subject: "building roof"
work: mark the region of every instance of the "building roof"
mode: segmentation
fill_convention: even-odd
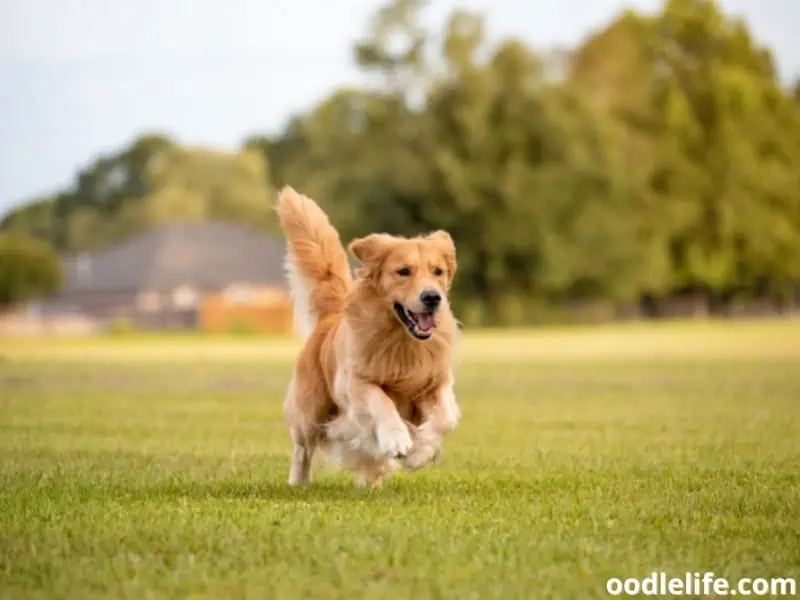
[[[285,245],[283,241],[248,228],[224,223],[211,222],[168,226],[131,238],[113,247],[98,252],[84,253],[64,259],[65,283],[62,294],[108,291],[168,291],[184,285],[199,289],[222,289],[234,283],[284,285],[283,259],[285,254]]]

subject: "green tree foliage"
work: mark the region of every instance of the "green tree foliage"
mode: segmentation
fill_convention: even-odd
[[[474,25],[467,28],[468,41],[451,39],[465,30],[462,24],[451,23],[451,35],[445,40],[445,51],[460,76],[444,83],[431,94],[430,109],[434,114],[431,126],[438,135],[432,165],[436,212],[431,212],[432,222],[444,222],[466,246],[463,260],[472,288],[461,290],[496,308],[503,321],[532,318],[519,305],[536,306],[532,298],[562,299],[568,297],[631,299],[652,274],[641,268],[642,243],[635,228],[637,218],[635,198],[625,178],[620,155],[611,143],[611,131],[605,122],[596,119],[580,96],[548,79],[539,58],[516,41],[500,45],[482,66],[473,57],[478,48]]]
[[[36,298],[45,297],[57,292],[62,280],[61,266],[57,256],[51,247],[44,242],[15,233],[0,235],[0,310],[5,309],[17,303]]]
[[[780,297],[789,295],[800,279],[800,197],[797,179],[800,167],[800,114],[797,107],[781,88],[770,55],[753,42],[743,22],[725,18],[714,2],[694,0],[670,0],[654,26],[654,59],[660,70],[652,85],[651,118],[656,162],[649,185],[659,201],[667,206],[671,262],[676,291],[690,291],[700,295],[704,306],[715,299],[758,292]]]
[[[213,219],[245,224],[267,230],[274,226],[270,211],[272,193],[265,156],[261,152],[251,150],[229,153],[205,149],[183,148],[160,136],[144,136],[117,154],[101,158],[78,175],[73,189],[13,211],[2,222],[1,229],[19,232],[49,240],[59,249],[74,251],[100,248],[151,228],[171,223]]]
[[[59,196],[39,199],[19,207],[9,212],[3,219],[0,226],[6,232],[23,234],[42,239],[53,241],[57,240],[60,224],[56,216],[56,207],[59,201]]]
[[[276,185],[291,184],[318,198],[347,239],[373,231],[412,234],[445,227],[457,238],[460,268],[453,300],[467,322],[511,323],[550,318],[558,306],[591,305],[606,312],[642,307],[659,313],[686,299],[701,312],[730,307],[741,300],[788,304],[800,287],[800,87],[781,84],[770,53],[753,40],[744,22],[727,16],[711,0],[668,0],[654,17],[626,11],[565,54],[538,52],[514,38],[489,43],[481,15],[455,10],[439,33],[422,27],[423,0],[391,0],[374,15],[365,36],[354,45],[354,59],[368,77],[368,85],[338,89],[306,114],[295,115],[279,136],[253,135],[237,155],[185,149],[159,136],[144,137],[116,156],[102,158],[79,176],[73,189],[13,211],[2,227],[39,236],[69,249],[103,246],[133,232],[176,220],[223,219],[273,227],[269,200]]]

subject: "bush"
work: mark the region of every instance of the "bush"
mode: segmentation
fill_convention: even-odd
[[[19,234],[2,234],[0,238],[0,309],[33,299],[49,296],[57,292],[62,282],[62,273],[60,261],[53,249],[45,242]]]

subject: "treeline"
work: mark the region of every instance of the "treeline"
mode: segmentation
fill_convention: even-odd
[[[140,138],[117,154],[100,158],[77,176],[75,184],[70,189],[31,203],[11,212],[0,224],[0,229],[27,234],[47,240],[58,250],[73,251],[98,249],[154,227],[176,221],[222,220],[247,224],[260,228],[274,228],[274,218],[270,206],[273,201],[267,166],[260,152],[243,150],[234,154],[205,149],[183,148],[163,136],[149,135]]]
[[[459,248],[459,272],[454,293],[459,315],[468,323],[519,323],[555,319],[579,307],[591,307],[602,318],[629,312],[657,317],[687,303],[692,311],[726,312],[755,301],[779,310],[796,304],[800,270],[800,87],[783,88],[770,52],[755,43],[744,23],[724,14],[709,0],[669,0],[655,17],[626,12],[570,52],[540,53],[514,38],[489,45],[482,17],[461,10],[452,14],[443,31],[429,32],[421,25],[419,0],[396,0],[377,13],[366,37],[355,46],[355,58],[370,77],[367,88],[339,90],[307,114],[294,117],[279,136],[253,136],[236,156],[186,150],[160,138],[144,138],[120,155],[100,160],[79,177],[74,189],[16,211],[2,225],[44,236],[62,249],[94,247],[169,220],[221,218],[274,228],[268,207],[275,188],[288,182],[320,200],[346,238],[372,231],[412,234],[438,228],[451,230]]]

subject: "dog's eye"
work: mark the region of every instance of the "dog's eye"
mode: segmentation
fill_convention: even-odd
[[[404,277],[410,276],[411,272],[411,269],[407,267],[402,267],[404,268],[397,269],[396,272],[397,275]]]
[[[438,276],[442,276],[444,272],[442,268],[438,267],[436,267],[433,272],[435,276],[440,277]]]

